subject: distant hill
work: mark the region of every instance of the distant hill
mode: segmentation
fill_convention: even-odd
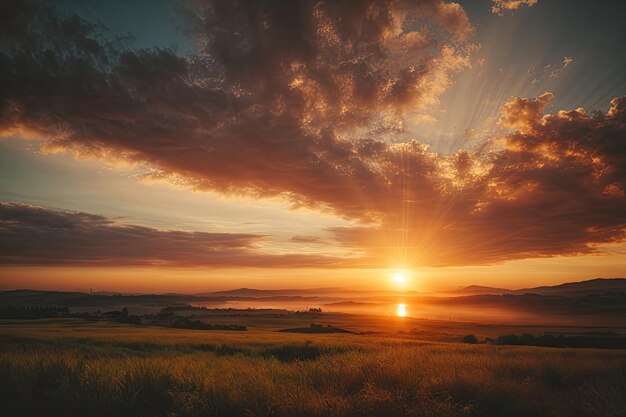
[[[0,305],[6,305],[10,304],[17,305],[65,305],[64,302],[69,299],[74,299],[87,296],[86,294],[78,292],[46,291],[44,290],[19,289],[17,290],[0,291]]]
[[[196,293],[192,296],[203,297],[234,297],[259,298],[282,297],[300,297],[341,298],[359,296],[357,297],[377,296],[392,296],[412,294],[416,295],[419,293],[412,291],[403,292],[397,291],[376,291],[358,290],[331,287],[331,288],[288,289],[262,290],[264,289],[243,288],[221,291]]]
[[[566,283],[554,286],[545,286],[523,289],[512,291],[513,294],[523,294],[530,293],[544,295],[579,296],[596,294],[608,292],[626,292],[626,278],[598,278],[577,282]]]
[[[516,290],[512,290],[503,288],[473,285],[456,290],[448,291],[446,294],[463,296],[478,295],[496,295],[511,294],[516,295],[531,294],[548,295],[571,296],[580,296],[605,293],[606,292],[626,292],[626,278],[598,278],[577,282],[573,282],[552,286],[545,286],[525,288]]]
[[[195,296],[208,297],[252,297],[256,298],[275,297],[280,297],[307,296],[334,295],[345,290],[337,288],[325,288],[303,289],[287,289],[267,290],[247,288],[240,288],[231,290],[211,292],[206,292],[194,294]]]
[[[473,285],[446,293],[443,297],[436,295],[425,295],[410,291],[406,292],[354,290],[339,288],[286,289],[264,290],[260,289],[242,288],[226,291],[208,292],[191,295],[175,294],[150,294],[136,295],[132,294],[98,293],[89,294],[78,292],[42,291],[29,289],[4,291],[0,292],[0,305],[27,306],[66,306],[72,309],[87,306],[104,309],[112,306],[125,305],[160,306],[183,305],[205,302],[245,301],[290,302],[338,302],[332,306],[354,306],[358,303],[397,303],[399,299],[418,304],[438,304],[455,303],[462,304],[499,305],[503,303],[508,306],[512,305],[549,304],[553,306],[564,304],[571,306],[577,303],[578,308],[598,307],[623,308],[626,304],[626,278],[598,278],[591,280],[513,290],[502,288]],[[557,298],[569,298],[561,303]]]
[[[499,295],[512,293],[513,291],[508,289],[476,285],[472,285],[456,290],[448,292],[460,295]]]
[[[203,306],[210,308],[279,308],[292,310],[314,305],[348,313],[355,308],[366,309],[374,314],[391,314],[392,308],[399,303],[405,304],[426,317],[441,317],[465,320],[486,320],[490,321],[523,320],[528,323],[581,323],[596,325],[623,324],[626,313],[626,279],[599,279],[515,290],[474,285],[443,294],[422,294],[415,292],[374,291],[331,288],[265,290],[246,288],[191,295],[169,294],[146,294],[140,295],[91,293],[27,290],[0,291],[0,309],[33,307],[42,308],[68,308],[71,314],[90,312],[128,309],[133,314],[156,313],[165,308],[185,308]],[[330,329],[306,329],[306,332],[328,332]],[[244,314],[256,314],[251,311]]]

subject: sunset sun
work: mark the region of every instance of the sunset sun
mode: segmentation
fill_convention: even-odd
[[[405,284],[407,280],[405,274],[401,272],[398,272],[393,275],[393,281],[397,284]]]

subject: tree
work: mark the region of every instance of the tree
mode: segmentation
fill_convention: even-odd
[[[478,344],[479,342],[476,336],[474,335],[467,335],[462,338],[462,342],[464,343],[471,344]]]

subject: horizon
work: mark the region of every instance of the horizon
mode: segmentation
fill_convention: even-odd
[[[458,287],[426,292],[407,288],[401,289],[400,288],[383,290],[368,290],[345,287],[320,287],[286,288],[254,288],[248,287],[226,288],[193,292],[129,292],[117,291],[113,289],[99,289],[95,288],[81,289],[67,289],[63,290],[53,289],[31,288],[2,288],[0,291],[8,292],[13,291],[68,292],[76,292],[88,294],[100,294],[104,293],[109,294],[132,295],[166,295],[171,294],[176,295],[193,296],[208,295],[241,291],[259,291],[263,292],[284,291],[305,291],[309,292],[320,291],[330,292],[334,291],[338,294],[361,293],[391,293],[399,295],[405,294],[411,294],[430,295],[437,294],[441,295],[446,294],[454,294],[455,292],[476,287],[487,290],[491,289],[513,291],[530,290],[543,287],[549,288],[569,284],[576,284],[600,281],[622,280],[626,281],[625,277],[598,277],[575,281],[565,281],[560,283],[549,285],[544,285],[532,287],[509,288],[485,286],[473,284],[465,285]],[[316,297],[319,295],[312,295],[309,297]],[[296,295],[290,295],[290,297],[296,297]]]

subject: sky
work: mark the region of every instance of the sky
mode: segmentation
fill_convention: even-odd
[[[626,7],[621,1],[518,0],[418,1],[269,1],[247,2],[197,0],[119,1],[9,1],[0,4],[0,289],[26,288],[136,292],[194,292],[242,287],[267,288],[336,288],[435,291],[473,284],[520,288],[594,278],[626,276],[626,33],[622,20]],[[400,271],[409,278],[398,284],[391,278]]]

